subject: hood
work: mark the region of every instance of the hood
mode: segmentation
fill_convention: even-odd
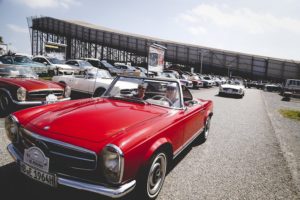
[[[46,127],[49,127],[48,132],[50,134],[57,134],[93,142],[100,142],[109,138],[118,133],[125,132],[128,128],[168,112],[164,109],[142,104],[104,98],[96,98],[94,99],[89,99],[65,102],[61,106],[51,107],[51,109],[46,109],[41,113],[35,114],[31,119],[27,119],[30,125],[42,130]]]
[[[237,90],[241,89],[244,89],[244,86],[240,85],[236,85],[226,84],[224,84],[219,87],[226,88],[239,89]]]
[[[73,67],[69,65],[65,64],[54,64],[56,67],[64,69],[73,69]]]
[[[8,83],[19,86],[19,87],[23,87],[28,91],[38,90],[51,89],[61,89],[63,90],[64,88],[58,84],[50,81],[47,81],[35,79],[17,78],[3,78],[4,81]]]
[[[15,62],[14,64],[25,66],[28,66],[37,68],[41,68],[45,69],[47,67],[45,65],[37,62],[27,63],[23,63]]]

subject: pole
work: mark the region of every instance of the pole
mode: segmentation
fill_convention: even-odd
[[[202,67],[203,53],[201,49],[200,53],[201,57],[200,64],[200,74],[202,74]]]

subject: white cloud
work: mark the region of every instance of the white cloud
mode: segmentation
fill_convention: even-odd
[[[233,10],[228,6],[224,5],[220,6],[214,5],[202,4],[194,8],[179,15],[179,21],[183,22],[187,26],[187,30],[193,35],[197,32],[197,34],[206,33],[206,31],[195,31],[196,30],[204,30],[209,26],[215,26],[219,28],[226,29],[231,29],[248,33],[253,34],[258,34],[271,33],[275,31],[286,31],[294,33],[300,33],[300,20],[287,17],[278,17],[273,15],[269,13],[261,13],[253,11],[247,8],[241,8]]]
[[[7,27],[11,30],[18,33],[29,33],[28,30],[28,28],[24,28],[17,25],[11,24],[7,24]]]
[[[34,9],[37,8],[53,8],[62,7],[67,9],[74,5],[78,6],[82,4],[76,0],[15,0],[16,2],[24,4],[29,7]]]

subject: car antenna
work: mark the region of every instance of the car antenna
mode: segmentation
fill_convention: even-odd
[[[97,67],[97,70],[94,83],[93,91],[92,98],[94,97],[96,85],[96,81],[98,76],[98,72],[99,70]]]

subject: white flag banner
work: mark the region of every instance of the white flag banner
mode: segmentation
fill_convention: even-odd
[[[152,45],[149,47],[148,64],[148,70],[154,72],[162,72],[163,70],[164,64],[164,60],[165,48],[157,45]]]

